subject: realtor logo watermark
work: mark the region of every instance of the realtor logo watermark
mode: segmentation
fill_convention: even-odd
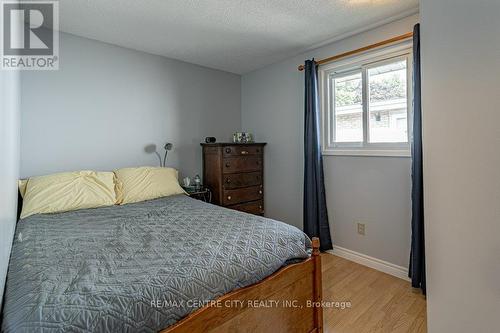
[[[57,70],[59,67],[59,5],[58,1],[49,0],[47,1],[1,1],[1,18],[2,22],[1,27],[1,69],[8,70]]]

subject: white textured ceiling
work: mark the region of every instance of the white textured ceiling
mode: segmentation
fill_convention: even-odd
[[[60,29],[69,33],[113,44],[240,74],[254,70],[296,54],[310,47],[353,31],[359,30],[386,19],[416,12],[419,0],[152,0],[60,0]]]

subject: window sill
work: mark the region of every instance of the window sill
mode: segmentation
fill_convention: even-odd
[[[355,156],[388,157],[411,157],[411,152],[406,149],[396,150],[398,149],[387,149],[383,150],[367,149],[337,149],[333,150],[323,150],[321,154],[328,156]]]

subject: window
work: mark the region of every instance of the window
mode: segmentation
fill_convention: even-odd
[[[323,119],[323,154],[347,155],[409,156],[410,125],[411,93],[411,48],[407,45],[400,45],[397,49],[393,47],[389,50],[380,51],[376,54],[365,55],[338,63],[330,64],[320,67]]]

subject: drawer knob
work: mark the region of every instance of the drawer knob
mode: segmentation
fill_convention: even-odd
[[[231,196],[227,196],[227,200],[231,200],[233,198]]]
[[[262,194],[264,192],[261,190],[259,190],[259,194]]]
[[[231,179],[229,178],[227,178],[226,181],[226,183],[229,183],[227,184],[231,183]]]
[[[256,164],[259,165],[260,165],[260,161],[256,161]]]
[[[231,152],[231,148],[226,148],[225,151],[226,153],[230,153]]]
[[[260,151],[260,149],[257,148],[256,151],[258,154]]]
[[[228,162],[227,161],[225,165],[228,169],[230,167],[230,163]]]
[[[262,208],[262,205],[259,205],[259,209],[262,210],[263,206]]]
[[[247,155],[248,153],[248,151],[243,151],[245,150],[241,151],[242,156],[243,155]]]

